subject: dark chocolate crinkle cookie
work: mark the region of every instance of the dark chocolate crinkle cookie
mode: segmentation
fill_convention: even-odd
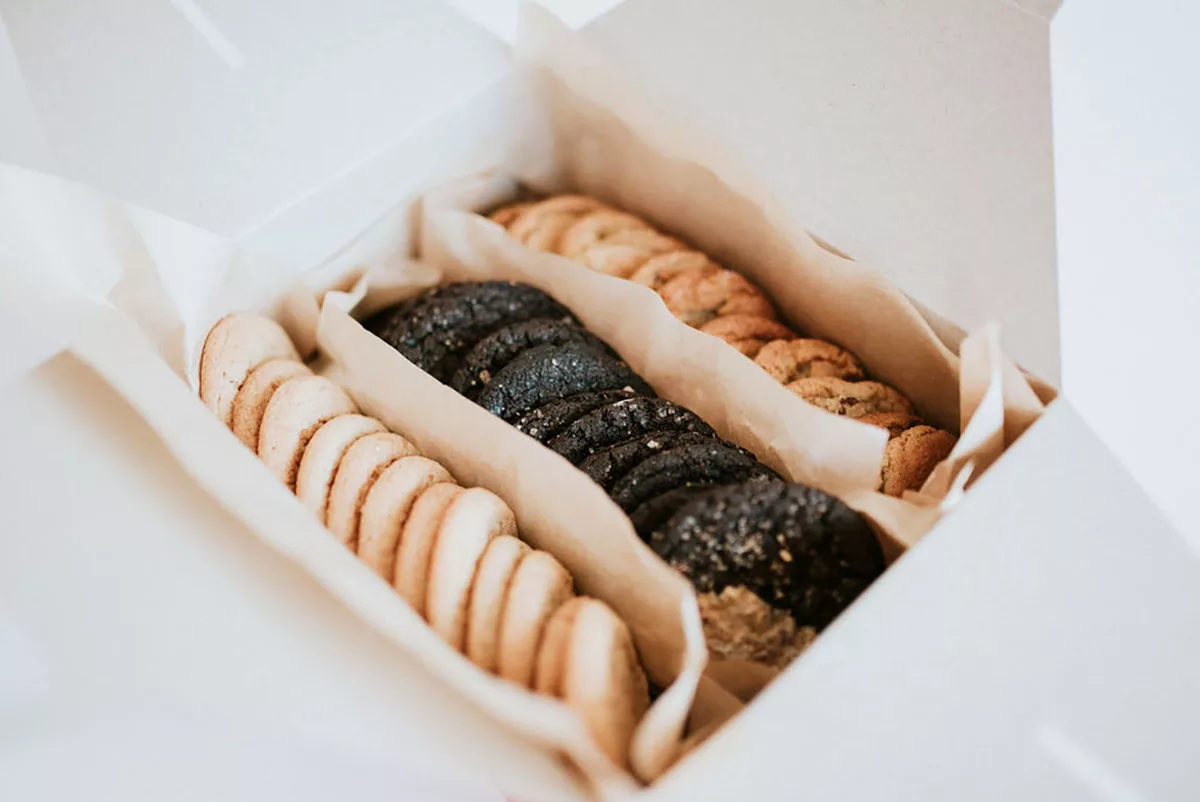
[[[574,342],[561,345],[544,345],[526,350],[504,367],[480,393],[477,402],[490,412],[511,423],[527,412],[554,400],[587,391],[618,390],[628,388],[640,394],[652,395],[653,391],[626,363],[585,343]]]
[[[454,373],[462,355],[484,337],[501,326],[537,318],[569,321],[574,319],[568,310],[544,292],[532,286],[508,282],[493,281],[445,285],[436,288],[422,296],[403,302],[392,310],[390,317],[380,320],[376,333],[412,362],[441,381],[447,382]]]
[[[654,431],[666,430],[696,432],[711,436],[716,435],[711,427],[691,411],[665,399],[638,397],[599,407],[580,417],[547,443],[550,448],[577,465],[590,455],[615,444]]]
[[[607,490],[633,468],[649,457],[680,445],[715,442],[712,436],[694,432],[667,430],[658,430],[618,443],[607,449],[598,451],[582,461],[578,467],[595,482]]]
[[[885,568],[884,557],[875,535],[864,519],[841,501],[812,487],[781,482],[759,482],[720,487],[698,495],[685,504],[649,538],[651,547],[678,570],[685,574],[700,591],[717,593],[729,586],[745,586],[773,607],[790,611],[798,624],[823,628],[854,600]]]
[[[629,513],[630,520],[635,530],[643,540],[647,540],[684,505],[697,496],[717,486],[711,483],[696,483],[687,486],[675,488],[645,501],[639,505]]]
[[[756,459],[753,454],[736,446],[713,438],[705,442],[680,445],[649,457],[638,464],[612,486],[610,494],[614,501],[628,513],[645,501],[669,490],[698,483],[719,484],[733,484],[754,480],[779,480],[779,476]]]
[[[521,416],[513,425],[520,431],[543,443],[547,442],[580,417],[599,407],[635,397],[636,393],[631,390],[622,389],[580,393],[552,401],[545,405],[532,410]]]
[[[600,339],[573,321],[534,319],[500,327],[477,342],[462,358],[449,384],[454,390],[475,401],[480,392],[502,368],[524,351],[540,345],[560,345],[572,342],[586,343],[599,352],[613,353]]]

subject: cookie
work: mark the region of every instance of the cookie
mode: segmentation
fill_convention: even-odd
[[[586,248],[576,257],[578,261],[599,272],[622,278],[627,278],[655,255],[682,250],[685,246],[679,241],[650,230],[634,229],[621,231]]]
[[[234,313],[223,318],[214,325],[207,335],[201,351],[199,374],[199,396],[227,427],[232,425],[232,406],[236,393],[253,369],[270,359],[284,359],[299,360],[299,355],[284,329],[269,318],[251,313]]]
[[[682,250],[653,256],[630,274],[628,278],[634,282],[658,291],[669,281],[684,272],[701,268],[716,267],[704,253],[690,250]]]
[[[853,354],[831,343],[815,339],[791,339],[783,338],[766,343],[754,357],[755,362],[781,384],[787,384],[798,379],[814,377],[829,377],[850,381],[859,381],[866,378],[865,369],[859,360]]]
[[[515,537],[517,529],[514,515],[506,503],[492,492],[476,486],[466,490],[451,502],[441,520],[431,556],[426,593],[426,616],[430,625],[438,635],[457,651],[462,651],[464,647],[471,589],[483,554],[492,540],[501,535]]]
[[[327,421],[340,415],[358,412],[357,407],[343,389],[322,376],[297,376],[283,382],[270,397],[260,425],[257,452],[260,459],[290,490],[295,490],[299,464],[308,443],[318,429]]]
[[[477,402],[490,412],[509,422],[516,420],[525,413],[554,400],[589,391],[618,390],[628,388],[645,395],[653,395],[653,391],[626,363],[607,353],[596,350],[588,344],[576,342],[562,345],[545,345],[526,350],[501,369],[479,395]]]
[[[295,492],[301,503],[313,512],[321,523],[325,523],[327,505],[336,470],[344,455],[353,442],[366,435],[386,431],[386,427],[376,419],[358,414],[344,414],[327,421],[315,433],[304,450],[298,469]]]
[[[850,382],[835,378],[822,377],[798,379],[786,385],[789,390],[809,403],[826,411],[852,418],[857,418],[874,413],[894,413],[915,414],[914,408],[909,400],[892,387],[873,381]]]
[[[453,478],[445,468],[433,460],[418,456],[404,456],[386,466],[370,487],[361,508],[357,552],[360,559],[390,584],[394,579],[396,558],[403,527],[418,497],[431,486],[440,483],[453,483]]]
[[[597,408],[637,396],[632,390],[622,389],[580,393],[555,400],[524,414],[513,424],[515,428],[544,444],[580,417]]]
[[[788,328],[774,320],[756,315],[744,314],[727,314],[716,318],[699,327],[699,330],[723,340],[748,357],[755,358],[761,349],[770,341],[795,336]]]
[[[609,350],[605,344],[581,326],[570,321],[534,319],[502,327],[483,338],[463,356],[460,365],[449,383],[453,389],[474,401],[482,390],[502,368],[524,351],[540,345],[561,345],[571,342],[586,343],[598,351],[605,352]]]
[[[734,271],[712,265],[679,273],[661,286],[659,293],[669,311],[689,326],[700,327],[717,317],[725,315],[755,315],[763,318],[774,319],[774,309],[761,291],[742,276]]]
[[[629,514],[630,521],[634,529],[642,539],[648,541],[651,536],[685,504],[704,492],[718,485],[706,482],[695,482],[686,486],[674,488],[656,496],[647,499],[632,510]]]
[[[497,668],[497,657],[500,629],[507,594],[519,563],[531,551],[530,547],[515,537],[501,534],[489,543],[479,563],[476,577],[471,590],[467,618],[464,654],[482,669],[494,673]]]
[[[589,598],[578,600],[564,657],[559,697],[580,714],[590,734],[606,755],[618,766],[628,767],[630,743],[637,726],[649,706],[648,683],[627,625],[603,602]]]
[[[880,489],[885,494],[898,497],[903,495],[905,490],[919,490],[937,464],[948,457],[956,444],[957,438],[948,432],[926,425],[916,425],[891,438],[886,446],[881,471]]]
[[[697,483],[720,484],[732,484],[753,480],[779,479],[778,475],[757,460],[751,452],[713,438],[707,442],[679,445],[649,457],[634,467],[613,485],[610,494],[613,500],[628,513],[646,501],[668,491]]]
[[[547,294],[529,285],[497,281],[444,285],[394,307],[375,332],[409,360],[442,382],[447,382],[458,367],[458,359],[481,339],[502,326],[533,319],[573,320],[571,313]]]
[[[563,676],[574,623],[584,597],[575,597],[567,601],[554,612],[547,621],[537,656],[532,687],[538,693],[556,698],[561,698]]]
[[[425,617],[428,580],[431,557],[435,546],[440,524],[448,508],[465,490],[460,486],[449,483],[438,483],[431,486],[418,496],[410,511],[401,531],[399,547],[396,553],[393,586],[399,595],[407,601],[420,616]]]
[[[394,461],[403,457],[420,455],[415,446],[399,435],[389,432],[380,432],[366,435],[356,440],[346,451],[338,465],[329,495],[325,524],[338,540],[357,553],[361,508],[372,485],[383,470]]]
[[[598,209],[582,216],[564,231],[558,244],[557,253],[575,260],[586,249],[612,235],[629,230],[653,230],[649,224],[634,215],[612,209]]]
[[[584,196],[564,195],[534,203],[519,214],[508,226],[509,234],[529,247],[542,251],[555,252],[564,233],[585,214],[604,208],[599,201]]]
[[[715,441],[711,436],[692,432],[663,430],[655,431],[618,443],[607,449],[595,452],[577,466],[595,482],[607,490],[634,467],[649,457],[676,446]]]
[[[501,622],[497,658],[497,671],[500,676],[525,687],[531,687],[539,649],[546,623],[550,617],[561,605],[574,596],[570,575],[555,558],[545,552],[535,550],[521,560],[514,574],[506,599]]]
[[[534,202],[525,201],[512,203],[503,206],[495,210],[488,215],[489,219],[506,228],[512,223],[525,211],[533,206]]]
[[[715,435],[711,427],[691,411],[665,399],[646,397],[634,397],[599,407],[581,416],[545,444],[576,465],[592,454],[620,442],[636,438],[653,431],[678,431],[695,432],[711,436]]]
[[[754,482],[715,488],[696,497],[680,508],[650,539],[650,546],[666,561],[689,578],[701,593],[719,593],[729,586],[745,586],[774,608],[789,610],[798,625],[822,629],[846,607],[885,569],[882,550],[867,521],[836,498],[810,487],[783,482]]]
[[[303,375],[311,375],[312,371],[301,362],[287,358],[269,359],[251,370],[233,398],[231,413],[231,427],[235,435],[252,451],[257,449],[259,429],[270,397],[281,384],[288,379]]]

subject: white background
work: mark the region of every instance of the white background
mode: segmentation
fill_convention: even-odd
[[[136,442],[116,443],[105,427],[116,422],[61,399],[104,395],[105,386],[51,366],[15,392],[0,395],[2,418],[41,445],[24,451],[10,439],[0,454],[0,476],[24,475],[32,497],[6,500],[0,515],[0,537],[8,507],[40,510],[45,531],[23,535],[48,539],[59,577],[92,601],[85,609],[22,610],[20,599],[53,596],[36,590],[44,578],[23,568],[19,546],[0,565],[0,799],[492,799],[486,792],[465,790],[426,758],[440,734],[405,722],[403,688],[389,687],[398,656],[296,569],[280,570],[273,555],[240,542],[211,541],[212,527],[236,527],[194,488],[168,473],[177,470],[145,429]],[[1200,544],[1200,524],[1184,510],[1200,487],[1200,410],[1197,304],[1200,300],[1200,109],[1200,54],[1193,39],[1200,26],[1200,7],[1177,0],[1068,0],[1053,27],[1064,390],[1179,528]],[[512,32],[512,3],[490,0],[452,0],[501,34]],[[80,476],[96,477],[107,504],[83,510],[62,502],[61,490]],[[615,4],[609,0],[559,0],[547,3],[577,24]],[[119,551],[106,547],[100,525],[93,540],[73,540],[93,522],[115,521],[131,530]],[[137,562],[148,580],[112,587],[117,566]],[[119,487],[141,481],[145,500],[125,510]],[[211,651],[224,643],[242,644],[244,651],[216,656]],[[155,535],[169,524],[179,543],[170,547]],[[149,462],[163,466],[163,477],[145,476]],[[95,465],[106,450],[121,457]]]

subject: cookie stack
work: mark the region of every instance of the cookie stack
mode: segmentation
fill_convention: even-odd
[[[648,688],[627,626],[602,601],[575,596],[572,577],[555,558],[520,541],[513,512],[503,500],[486,489],[459,487],[445,467],[421,455],[414,445],[373,418],[360,414],[354,402],[339,386],[306,368],[284,330],[269,318],[238,313],[221,319],[207,335],[201,356],[200,397],[335,536],[395,589],[447,643],[484,669],[523,686],[560,698],[579,711],[597,742],[618,765],[627,765],[629,744],[636,725],[649,705]]]
[[[640,537],[700,589],[710,649],[719,655],[782,665],[795,656],[811,635],[804,629],[824,627],[884,569],[883,555],[867,522],[837,499],[814,489],[787,483],[749,452],[718,437],[711,427],[691,411],[658,396],[634,371],[550,296],[531,286],[498,281],[444,285],[381,312],[366,325],[416,365],[567,459],[601,486],[628,515]]]
[[[886,428],[890,435],[880,479],[880,490],[898,497],[906,490],[919,488],[937,463],[947,458],[957,439],[950,433],[927,425],[917,417],[910,401],[893,388],[869,379],[856,356],[827,341],[800,337],[777,320],[776,310],[760,289],[740,274],[719,265],[677,239],[658,232],[641,218],[615,209],[587,196],[561,195],[542,200],[514,203],[496,210],[489,216],[525,245],[538,250],[560,254],[606,274],[624,278],[654,289],[677,319],[725,341],[756,362],[797,395],[822,409]]]

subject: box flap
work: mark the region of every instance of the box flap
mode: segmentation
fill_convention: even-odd
[[[1200,555],[1173,529],[1068,404],[1059,400],[975,485],[960,506],[862,597],[795,666],[663,784],[662,797],[719,798],[1054,800],[1128,799],[1191,800],[1200,784],[1200,765],[1194,758],[1200,729]]]
[[[477,90],[505,69],[509,59],[505,46],[437,0],[410,0],[400,3],[347,0],[334,4],[305,0],[169,0],[98,0],[82,4],[64,0],[0,0],[0,11],[44,133],[64,175],[143,206],[229,236],[241,235],[276,211],[401,138],[409,128]]]
[[[769,0],[630,0],[588,26],[584,32],[663,104],[737,154],[814,233],[863,262],[881,270],[924,305],[970,330],[994,319],[1003,325],[1006,350],[1028,369],[1053,382],[1059,374],[1048,24],[1031,7],[1052,11],[1053,2],[930,0],[853,0],[782,3]]]

